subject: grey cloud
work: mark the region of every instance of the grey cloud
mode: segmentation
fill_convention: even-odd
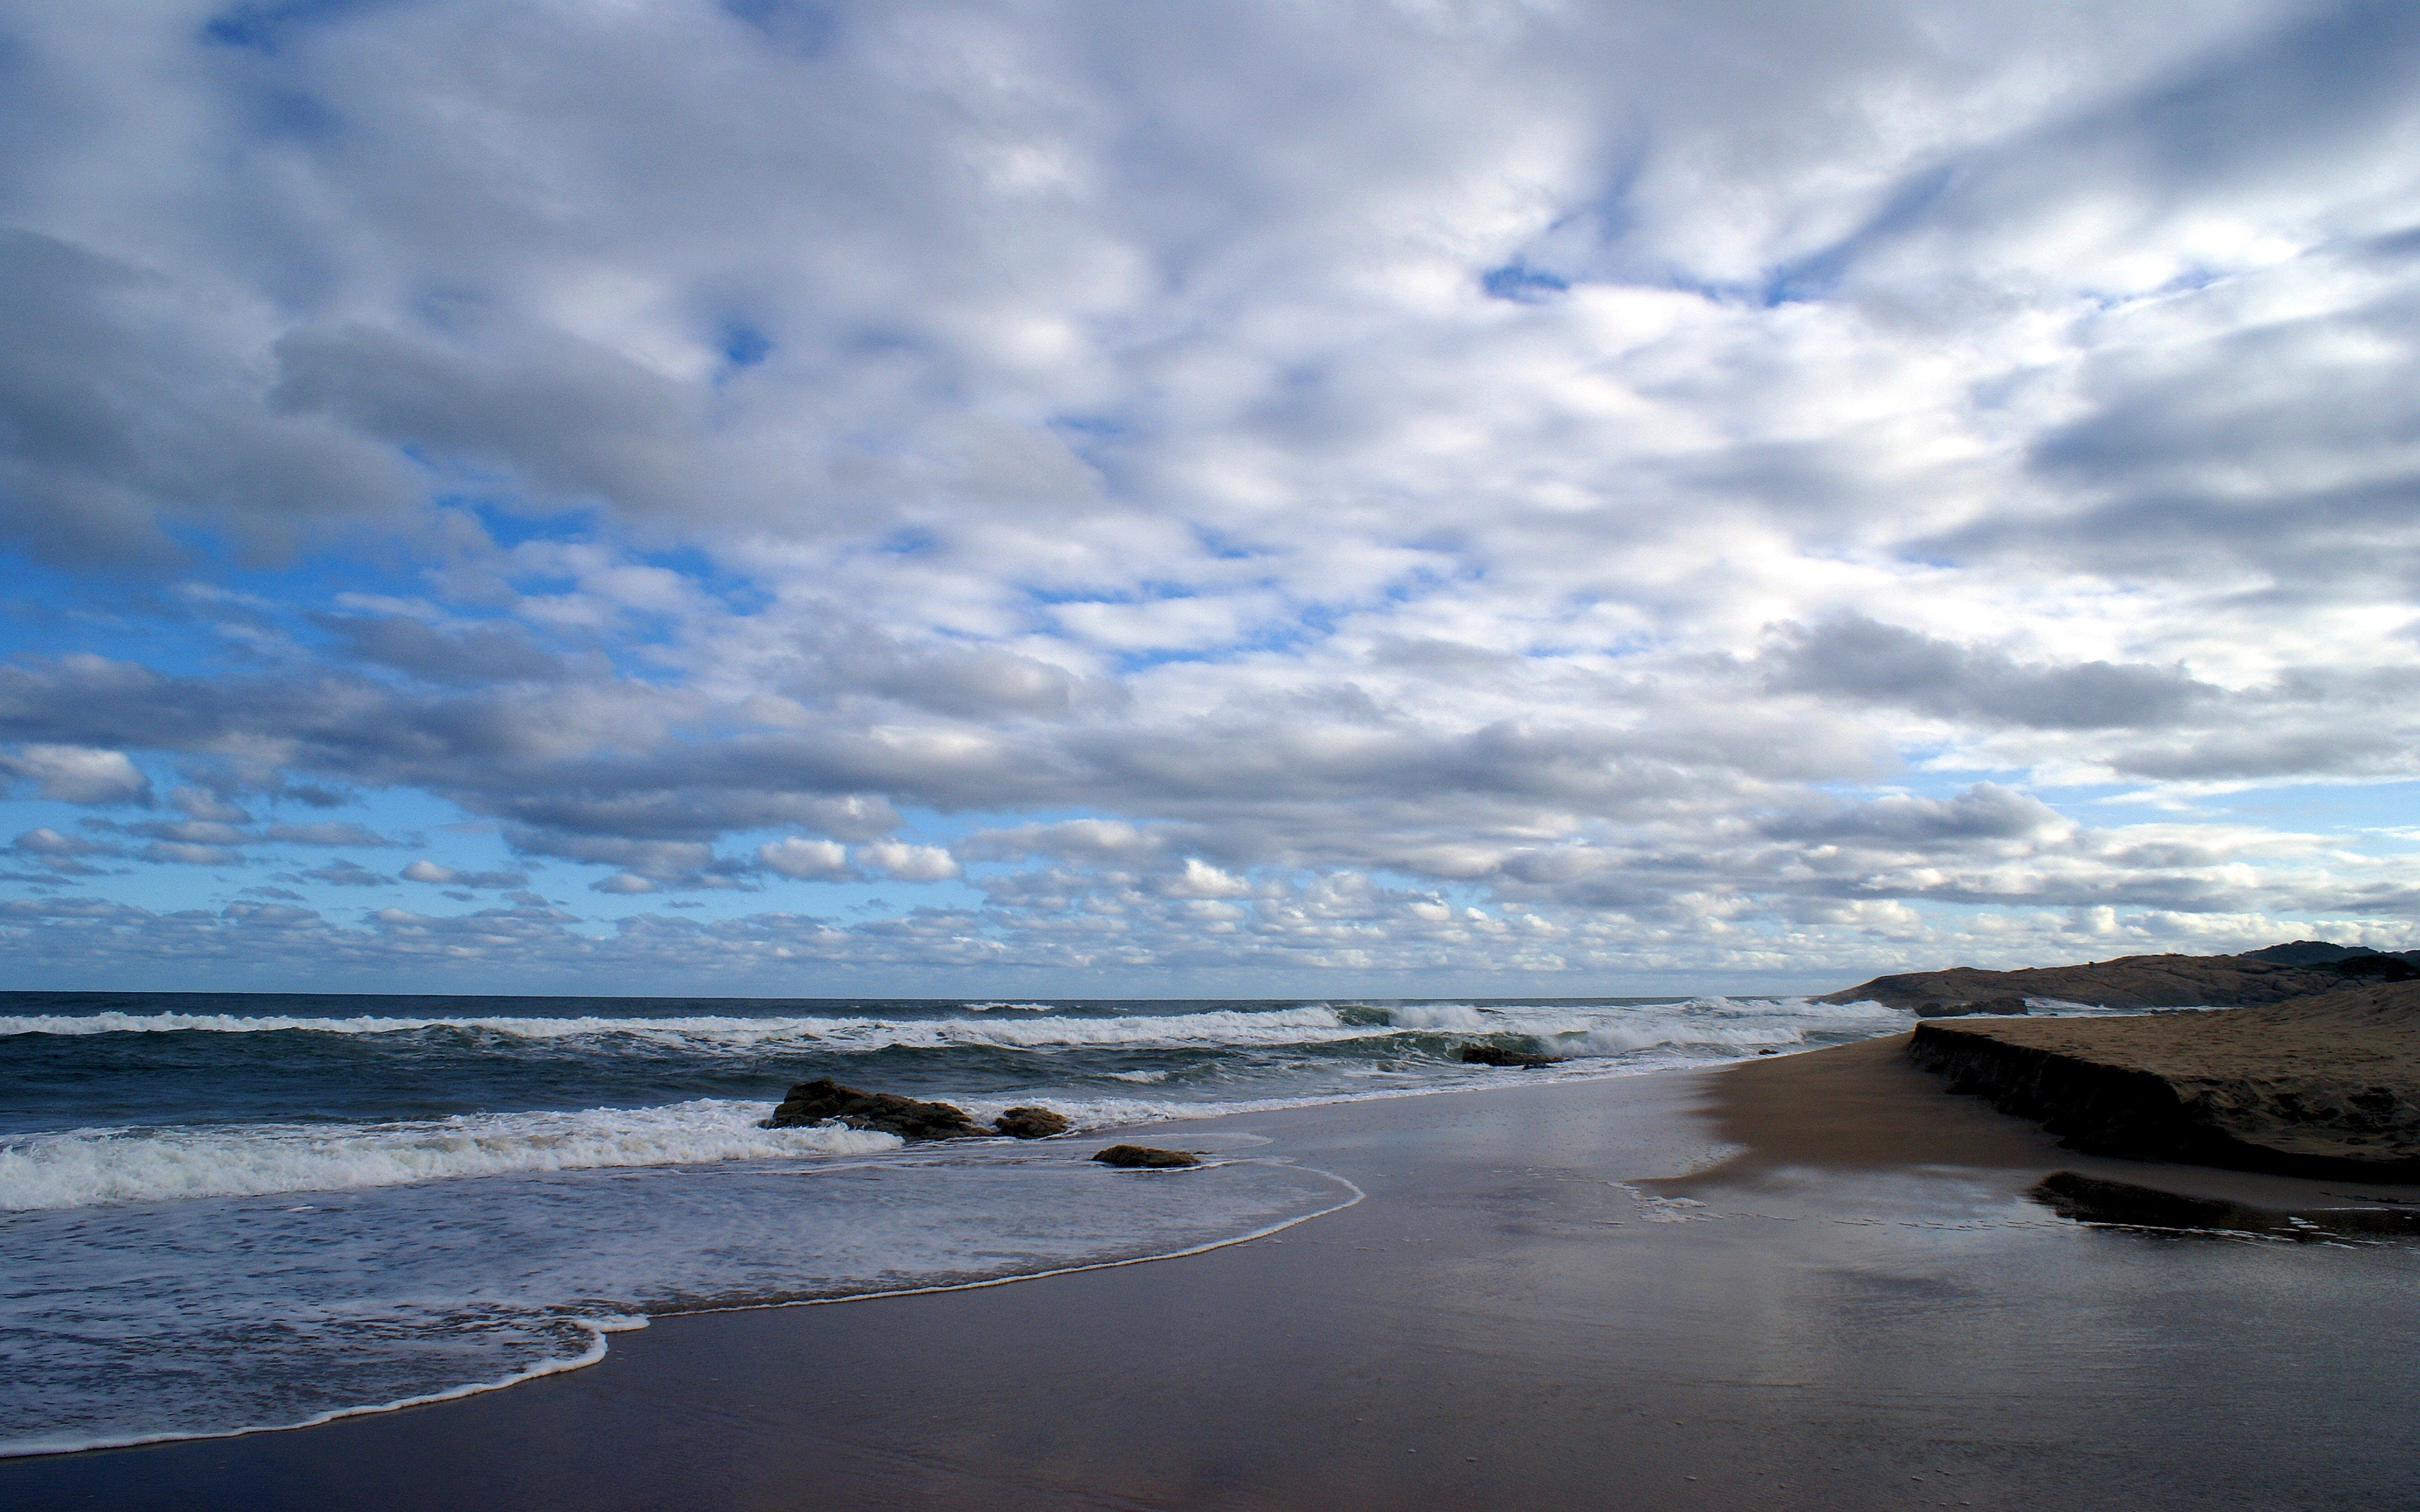
[[[262,827],[257,838],[263,841],[314,846],[385,848],[397,846],[404,842],[377,834],[357,824],[334,822],[319,822],[309,824],[272,823]]]
[[[199,786],[178,786],[165,795],[169,804],[194,820],[231,824],[249,823],[253,816],[240,806],[225,801],[225,796]]]
[[[701,842],[636,840],[597,835],[560,835],[509,825],[504,833],[507,842],[518,852],[622,868],[617,874],[595,885],[595,890],[613,892],[654,891],[659,887],[742,889],[753,887],[747,879],[757,869],[745,859],[715,856],[710,845]]]
[[[200,819],[139,821],[128,823],[88,818],[85,825],[94,829],[146,838],[182,846],[228,847],[267,843],[283,843],[319,847],[392,847],[401,843],[355,824],[334,822],[304,824],[271,823],[252,830],[214,820]]]
[[[2323,199],[2339,190],[2331,174],[2357,175],[2380,131],[2412,119],[2415,100],[2409,84],[2420,37],[2410,9],[2390,0],[2357,1],[2252,13],[2250,33],[2227,36],[2096,104],[1908,172],[1856,231],[1790,267],[1778,282],[1786,293],[1827,292],[1844,277],[1869,291],[1884,289],[1913,244],[1944,240],[1966,253],[2006,239],[2008,230],[2053,221],[2082,200],[2098,200],[2104,216],[2102,235],[2151,240],[2164,222],[2273,192]]]
[[[1782,841],[1936,848],[1980,841],[2022,839],[2064,830],[2071,823],[2036,797],[1983,781],[1947,800],[1898,795],[1859,803],[1843,803],[1773,816],[1759,826],[1764,836]]]
[[[1809,626],[1787,626],[1772,660],[1771,684],[1776,690],[1846,695],[1945,717],[2062,730],[2154,726],[2171,722],[2217,691],[2177,668],[2136,663],[2024,664],[2004,652],[1947,641],[1851,613]]]
[[[87,822],[90,826],[167,841],[192,845],[231,846],[249,842],[255,838],[232,825],[209,821],[191,820],[178,821],[156,820],[126,824]]]
[[[981,859],[1007,859],[1036,856],[1057,856],[1099,863],[1140,864],[1164,854],[1170,842],[1164,834],[1122,820],[1082,819],[1047,824],[983,830],[971,834],[957,847],[963,855]]]
[[[12,849],[23,854],[61,859],[123,855],[123,848],[114,844],[64,834],[47,826],[39,826],[18,835],[12,842]]]
[[[2312,729],[2255,729],[2220,732],[2195,741],[2139,745],[2114,753],[2110,764],[2121,772],[2152,779],[2183,782],[2223,782],[2279,779],[2330,774],[2380,778],[2420,775],[2420,762],[2406,732],[2392,729],[2350,730],[2336,726]]]
[[[1078,681],[1063,669],[988,647],[941,647],[915,653],[886,641],[853,645],[829,656],[829,673],[843,687],[889,697],[938,713],[964,718],[985,718],[1015,715],[1050,717],[1067,714],[1078,690]]]
[[[508,625],[473,625],[450,634],[404,616],[313,615],[315,624],[339,638],[350,656],[396,669],[427,682],[458,686],[520,681],[552,682],[566,675],[563,661],[537,646],[520,627]]]
[[[20,230],[0,231],[0,281],[12,290],[14,314],[0,346],[0,530],[28,550],[67,563],[169,558],[178,553],[163,526],[180,519],[214,523],[254,546],[284,545],[329,517],[392,511],[411,501],[408,478],[392,455],[319,422],[274,416],[249,371],[254,354],[225,347],[229,332],[209,329],[199,290],[178,289],[170,275],[142,270],[61,239]]]
[[[325,865],[299,873],[302,877],[327,885],[346,887],[382,887],[391,885],[391,879],[348,859],[339,858]]]
[[[8,849],[14,855],[34,858],[49,870],[39,875],[15,874],[17,880],[35,881],[46,885],[63,884],[70,878],[103,875],[103,869],[91,865],[87,857],[124,856],[124,847],[64,834],[48,826],[39,826],[17,835]]]
[[[136,853],[139,859],[156,864],[233,867],[244,865],[244,859],[239,852],[220,845],[165,841],[155,841]]]
[[[871,839],[895,828],[899,817],[885,800],[829,789],[880,777],[870,771],[838,774],[814,744],[767,740],[705,754],[674,748],[647,759],[564,763],[528,792],[494,791],[503,784],[466,786],[465,795],[473,807],[519,822],[515,834],[547,832],[669,841],[712,838],[729,830],[792,825],[850,839]],[[809,791],[781,791],[785,780]]]
[[[643,511],[670,507],[693,497],[673,459],[695,422],[690,393],[616,353],[560,333],[531,334],[508,356],[485,360],[380,329],[350,327],[298,330],[279,338],[276,349],[283,375],[271,399],[287,414],[328,414],[388,441],[513,468],[543,492],[564,501],[601,500]]]

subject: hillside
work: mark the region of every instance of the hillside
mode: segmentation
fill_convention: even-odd
[[[2350,980],[2390,981],[2420,977],[2412,958],[2312,942],[2298,943],[2234,956],[2144,955],[2073,965],[1994,971],[1967,967],[1885,976],[1815,999],[1827,1004],[1874,1000],[1892,1007],[1948,1013],[1962,1011],[2023,1012],[2023,998],[2048,999],[2118,1009],[2254,1006],[2326,993]]]

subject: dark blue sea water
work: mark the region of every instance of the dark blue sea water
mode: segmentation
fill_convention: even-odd
[[[604,1335],[657,1312],[975,1282],[1214,1245],[1332,1209],[1354,1195],[1337,1179],[1259,1155],[1232,1136],[1153,1135],[1208,1152],[1206,1168],[1170,1176],[1101,1169],[1081,1132],[1288,1103],[1415,1094],[1516,1078],[1593,1077],[1862,1038],[1905,1026],[1901,1012],[1790,1000],[1577,999],[1539,1002],[985,1002],[15,993],[0,998],[0,1447],[17,1453],[273,1427],[502,1383],[600,1357]],[[1067,1113],[1079,1134],[1038,1143],[987,1140],[913,1146],[857,1130],[758,1127],[791,1082],[816,1076],[957,1103],[981,1117],[1029,1103]],[[1553,1054],[1549,1070],[1502,1072],[1456,1060],[1473,1042]]]

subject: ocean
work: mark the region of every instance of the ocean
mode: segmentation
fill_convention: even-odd
[[[1342,1179],[1255,1151],[1249,1135],[1186,1133],[1187,1121],[1259,1108],[1636,1072],[1852,1041],[1907,1027],[1912,1015],[1873,1006],[1722,997],[1451,1001],[917,1001],[0,993],[0,1454],[19,1455],[280,1427],[492,1388],[601,1359],[611,1335],[660,1314],[964,1286],[1177,1254],[1267,1233],[1357,1199]],[[979,1118],[1038,1103],[1075,1121],[1068,1137],[915,1144],[845,1127],[760,1128],[789,1084],[826,1074],[858,1088],[954,1101]],[[1120,1173],[1092,1164],[1090,1132],[1152,1124],[1147,1139],[1204,1153],[1196,1170]],[[1470,1044],[1551,1054],[1553,1066],[1512,1072],[1459,1062]]]

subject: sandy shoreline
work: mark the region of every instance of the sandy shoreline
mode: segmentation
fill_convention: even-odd
[[[1885,1041],[1704,1072],[1241,1115],[1183,1128],[1184,1136],[1334,1173],[1369,1194],[1362,1203],[1266,1239],[1186,1257],[961,1292],[671,1319],[616,1339],[604,1365],[500,1393],[299,1431],[0,1464],[0,1500],[23,1507],[741,1507],[2356,1506],[2407,1498],[2420,1464],[2402,1445],[2420,1362],[2420,1247],[2188,1239],[2075,1226],[2021,1196],[2042,1174],[2070,1168],[2287,1207],[2351,1189],[2277,1178],[2077,1158],[2025,1123],[1951,1096]]]

